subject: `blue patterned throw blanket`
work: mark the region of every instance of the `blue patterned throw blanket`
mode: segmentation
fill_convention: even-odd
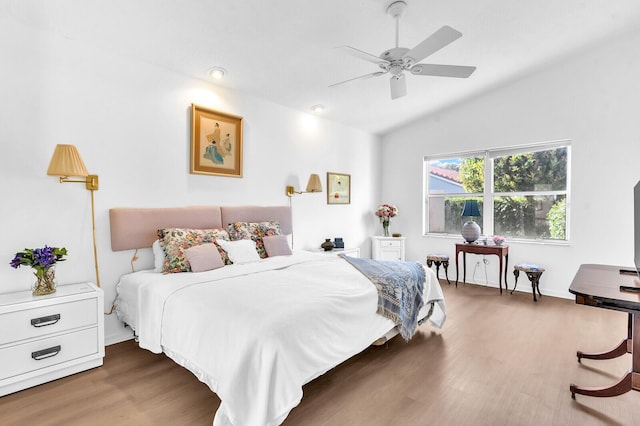
[[[422,266],[416,262],[386,261],[356,258],[351,257],[341,254],[340,257],[347,261],[371,281],[377,289],[378,295],[378,306],[377,313],[393,321],[396,325],[402,337],[408,341],[413,335],[417,326],[417,316],[423,305],[423,292],[425,280],[425,272]]]

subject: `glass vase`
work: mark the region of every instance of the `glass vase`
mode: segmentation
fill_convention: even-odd
[[[389,227],[390,221],[388,220],[382,222],[383,228],[383,234],[385,237],[389,237],[390,236],[389,231]]]
[[[34,276],[36,277],[32,290],[33,290],[32,294],[35,296],[45,295],[53,293],[56,291],[55,268],[51,266],[50,268],[34,272]]]

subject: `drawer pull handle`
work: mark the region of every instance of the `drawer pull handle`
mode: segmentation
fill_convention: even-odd
[[[35,360],[39,361],[48,358],[55,356],[61,351],[61,347],[62,346],[58,345],[53,347],[37,351],[31,353],[31,357]]]
[[[31,325],[35,327],[42,327],[56,324],[61,318],[61,314],[53,314],[55,315],[51,315],[33,319],[31,319]]]

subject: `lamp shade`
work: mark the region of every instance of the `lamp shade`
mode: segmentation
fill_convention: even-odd
[[[55,149],[47,171],[47,175],[56,176],[88,176],[88,172],[78,151],[74,145],[58,144]]]
[[[464,206],[461,215],[463,217],[480,217],[481,215],[479,211],[478,205],[478,201],[476,200],[465,200]]]
[[[306,188],[306,192],[322,192],[322,186],[319,175],[317,174],[311,174]]]

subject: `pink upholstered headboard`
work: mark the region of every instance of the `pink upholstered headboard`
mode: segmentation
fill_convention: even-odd
[[[279,221],[282,233],[287,235],[292,233],[292,217],[290,207],[282,206],[228,206],[226,207],[221,207],[222,221],[224,227],[231,223],[238,222],[251,222],[274,221]]]
[[[212,206],[197,206],[193,207],[161,208],[110,208],[111,247],[113,251],[151,247],[152,243],[157,237],[157,230],[166,227],[178,227],[200,229],[226,228],[229,223],[240,221],[255,222],[276,220],[281,224],[282,234],[292,234],[292,227],[291,208],[284,206],[234,206],[230,207]]]

